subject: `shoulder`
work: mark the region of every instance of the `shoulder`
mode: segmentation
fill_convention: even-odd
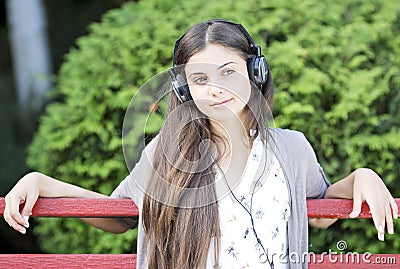
[[[301,132],[296,130],[288,129],[275,128],[271,128],[271,131],[278,135],[285,136],[294,136],[292,137],[299,136],[303,136],[305,135]]]
[[[271,137],[272,135],[272,140],[276,142],[277,146],[284,144],[290,147],[298,145],[304,145],[304,143],[308,143],[308,142],[305,136],[302,132],[294,130],[286,129],[275,128],[271,128],[270,131]]]
[[[145,147],[143,151],[146,155],[151,156],[152,159],[157,146],[160,139],[160,134],[157,134]]]
[[[276,128],[271,130],[271,140],[274,146],[274,149],[282,161],[289,162],[293,164],[300,164],[304,165],[304,161],[306,163],[310,156],[314,151],[311,145],[302,132],[293,130]]]

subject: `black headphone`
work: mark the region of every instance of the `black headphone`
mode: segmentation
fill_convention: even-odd
[[[247,61],[247,66],[249,79],[256,85],[258,89],[262,90],[262,86],[267,82],[268,74],[268,66],[267,62],[265,58],[261,53],[261,47],[256,45],[250,35],[244,27],[240,24],[225,20],[221,19],[215,19],[205,22],[210,25],[216,22],[225,23],[236,26],[243,33],[247,40],[252,51],[252,54],[249,55]],[[192,99],[187,82],[183,74],[183,72],[179,71],[175,63],[175,55],[178,47],[181,40],[185,35],[181,36],[175,43],[173,55],[173,68],[169,69],[169,73],[171,77],[172,81],[172,87],[177,97],[181,103],[187,102]]]

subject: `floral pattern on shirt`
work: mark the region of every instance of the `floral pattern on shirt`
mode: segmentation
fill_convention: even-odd
[[[270,166],[264,173],[262,178],[256,176],[255,172],[261,164],[264,147],[260,139],[256,139],[248,159],[246,166],[245,171],[240,183],[234,191],[236,198],[240,201],[241,205],[230,194],[219,201],[219,207],[221,236],[220,269],[231,268],[270,268],[269,264],[266,260],[263,246],[268,255],[269,259],[274,265],[274,269],[289,268],[287,258],[288,251],[287,222],[290,215],[290,211],[289,196],[285,177],[279,162],[274,155]],[[262,246],[258,243],[253,230],[250,216],[243,207],[250,211],[252,215],[256,232],[262,244]],[[207,264],[207,268],[215,268],[213,258],[213,247],[210,251]],[[219,179],[223,176],[217,170],[215,179]]]

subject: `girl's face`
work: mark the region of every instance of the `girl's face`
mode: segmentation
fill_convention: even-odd
[[[251,89],[251,85],[248,77],[246,61],[240,55],[238,51],[216,44],[208,44],[205,48],[191,57],[185,67],[186,78],[194,101],[199,110],[210,118],[221,122],[235,117],[240,119],[242,112],[250,97]]]

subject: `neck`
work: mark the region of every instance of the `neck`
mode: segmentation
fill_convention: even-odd
[[[241,120],[235,118],[230,120],[222,122],[217,122],[211,121],[211,128],[220,135],[226,138],[226,140],[229,144],[230,147],[233,148],[237,146],[241,147],[246,146],[244,147],[249,147],[248,135],[248,131],[246,130],[244,125]]]
[[[222,171],[226,180],[227,180],[229,186],[235,186],[239,183],[246,165],[247,159],[250,152],[251,145],[249,140],[247,131],[242,121],[237,119],[238,120],[233,120],[221,122],[212,122],[211,127],[213,131],[224,137],[227,144],[219,145],[218,143],[217,146],[224,153],[221,157],[218,162],[218,166]]]

